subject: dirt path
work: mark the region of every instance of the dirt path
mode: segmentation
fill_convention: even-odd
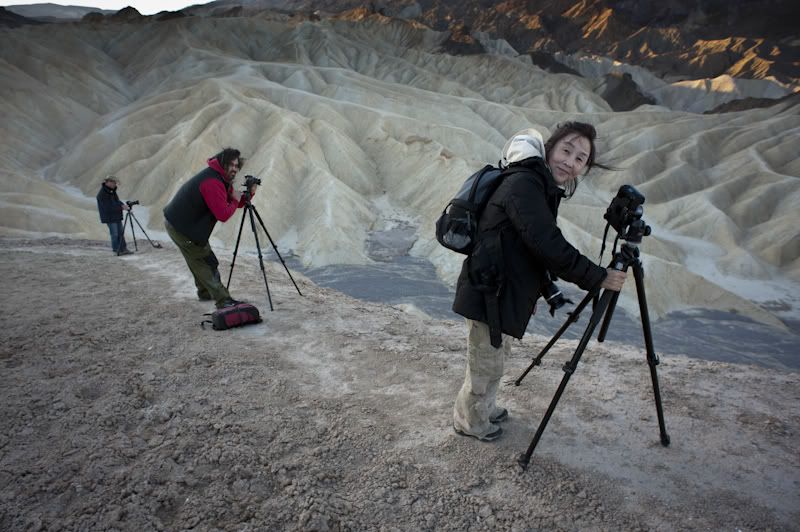
[[[258,304],[266,318],[263,324],[226,332],[204,331],[197,325],[208,305],[194,300],[188,272],[172,246],[116,258],[101,242],[1,240],[0,249],[1,308],[6,323],[1,340],[0,530],[180,530],[189,528],[231,530],[527,530],[799,530],[800,509],[800,374],[669,356],[658,366],[671,447],[660,446],[649,374],[643,353],[623,346],[591,343],[525,473],[514,460],[527,446],[563,374],[561,367],[576,343],[561,342],[518,388],[503,388],[499,400],[512,412],[503,439],[489,445],[455,435],[450,427],[452,402],[463,378],[464,327],[458,322],[424,320],[395,308],[354,300],[294,275],[305,297],[298,296],[279,264],[267,264],[275,311],[270,314],[256,259],[238,259],[232,294]],[[516,377],[547,338],[531,337],[514,346],[506,374]]]

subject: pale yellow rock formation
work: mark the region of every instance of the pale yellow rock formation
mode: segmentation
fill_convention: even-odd
[[[368,230],[384,217],[379,199],[403,211],[419,224],[419,237],[411,253],[431,259],[444,280],[454,282],[461,258],[436,245],[432,226],[443,206],[471,171],[496,160],[508,135],[532,126],[547,136],[561,120],[578,119],[593,122],[600,132],[600,159],[619,168],[616,172],[594,171],[561,213],[562,230],[590,257],[596,257],[604,224],[603,212],[620,185],[630,182],[646,194],[645,216],[655,232],[642,243],[652,315],[689,307],[735,309],[764,322],[779,324],[777,318],[737,292],[736,279],[785,286],[786,301],[800,306],[800,217],[796,206],[800,203],[800,106],[788,102],[764,109],[708,116],[653,107],[615,114],[585,80],[569,75],[551,75],[523,60],[501,55],[453,57],[438,52],[445,35],[397,21],[285,23],[256,18],[190,18],[131,24],[70,24],[0,30],[0,137],[0,234],[10,236],[53,234],[104,239],[107,229],[99,224],[93,199],[105,174],[122,178],[122,195],[149,207],[148,229],[162,230],[160,211],[183,181],[204,167],[206,158],[226,146],[239,147],[249,159],[241,173],[259,175],[265,183],[254,200],[274,238],[290,243],[306,265],[369,262],[364,245]],[[239,224],[229,223],[217,229],[216,237],[232,242]],[[631,283],[620,304],[635,307]]]

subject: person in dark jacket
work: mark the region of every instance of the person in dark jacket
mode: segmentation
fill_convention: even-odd
[[[117,192],[118,181],[115,176],[109,174],[104,180],[96,197],[99,214],[101,222],[107,225],[109,229],[111,241],[111,246],[114,253],[118,255],[125,255],[133,253],[128,250],[124,237],[122,221],[123,217],[122,212],[129,209],[128,205],[119,200]]]
[[[546,144],[537,130],[529,129],[514,135],[505,145],[502,156],[507,175],[490,199],[479,221],[479,236],[474,250],[464,262],[457,284],[453,310],[466,318],[468,331],[468,356],[465,380],[454,404],[454,431],[484,441],[494,440],[503,433],[498,423],[508,418],[507,410],[496,405],[496,394],[503,371],[503,361],[510,351],[510,338],[523,336],[545,283],[550,284],[550,274],[577,285],[587,291],[597,286],[619,291],[627,274],[597,265],[584,256],[567,241],[555,223],[560,201],[574,193],[578,177],[599,164],[595,162],[595,127],[579,122],[568,122],[558,127]]]
[[[193,276],[197,290],[197,295],[200,300],[214,301],[217,308],[234,305],[239,302],[232,299],[227,289],[222,282],[218,269],[218,261],[209,244],[209,239],[217,221],[224,222],[231,218],[237,209],[245,205],[247,198],[233,188],[233,181],[243,162],[240,151],[232,148],[227,148],[207,161],[207,167],[184,183],[164,209],[165,225],[167,232],[182,254]],[[250,198],[255,194],[255,184],[250,190]]]

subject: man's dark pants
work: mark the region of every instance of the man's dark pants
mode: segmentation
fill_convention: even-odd
[[[197,294],[200,299],[213,299],[216,303],[219,308],[225,300],[231,299],[227,288],[222,284],[218,268],[218,261],[207,241],[204,245],[198,245],[176,230],[169,222],[165,221],[165,226],[168,234],[180,251],[193,275],[197,290]]]

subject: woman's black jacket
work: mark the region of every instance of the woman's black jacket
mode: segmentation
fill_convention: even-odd
[[[122,203],[119,199],[116,190],[108,187],[102,183],[101,188],[96,197],[101,223],[112,223],[122,221]]]
[[[556,184],[549,169],[540,158],[531,158],[511,165],[508,170],[518,170],[506,177],[492,196],[480,218],[478,243],[470,256],[465,260],[458,280],[453,310],[464,317],[491,325],[487,310],[486,293],[496,293],[499,284],[498,302],[501,332],[521,339],[539,298],[543,278],[547,271],[586,290],[593,288],[605,278],[606,270],[581,254],[564,237],[556,224],[557,210],[563,194]]]

